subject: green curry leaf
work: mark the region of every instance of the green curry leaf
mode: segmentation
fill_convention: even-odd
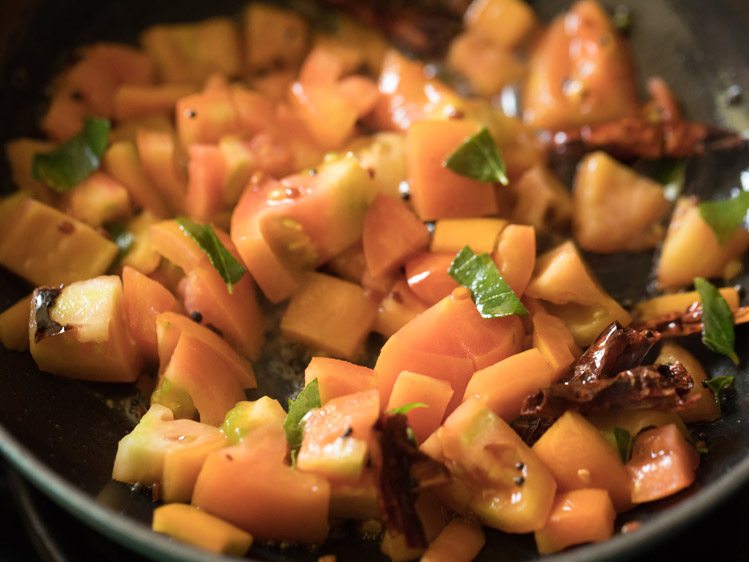
[[[86,118],[82,131],[60,146],[48,153],[38,153],[34,155],[32,162],[32,176],[59,193],[65,193],[85,180],[98,169],[101,163],[101,157],[107,145],[110,123],[107,119]]]
[[[182,231],[196,242],[225,282],[229,293],[233,294],[233,285],[241,279],[246,270],[242,265],[226,248],[221,242],[210,225],[201,225],[185,217],[177,217],[176,221]]]
[[[616,426],[613,430],[613,434],[616,441],[618,451],[622,462],[626,464],[630,459],[632,450],[633,436],[625,429]]]
[[[492,259],[487,253],[476,255],[467,245],[455,257],[448,271],[449,275],[457,282],[471,291],[475,305],[483,318],[497,318],[512,315],[527,315],[527,310],[508,284],[502,277]]]
[[[732,236],[738,227],[742,226],[749,210],[749,192],[742,191],[733,198],[722,200],[700,202],[699,208],[701,216],[713,231],[721,244],[725,244]]]
[[[507,176],[505,163],[500,152],[486,127],[467,138],[452,154],[448,156],[443,165],[457,174],[477,180],[487,182],[498,182],[506,186],[509,181]]]
[[[286,436],[291,452],[292,464],[295,464],[296,455],[301,445],[303,437],[303,419],[310,410],[321,407],[318,383],[316,378],[302,389],[295,400],[289,399],[288,412],[283,425]]]
[[[396,407],[391,409],[386,412],[389,414],[402,414],[404,415],[411,411],[415,409],[426,408],[430,407],[426,403],[420,402],[412,402],[402,406]]]
[[[736,365],[740,362],[735,350],[734,316],[729,306],[717,288],[708,281],[699,277],[693,281],[701,299],[703,312],[702,342],[709,348],[730,358]]]
[[[725,390],[733,386],[735,380],[735,376],[717,376],[719,377],[714,377],[707,380],[703,381],[703,385],[711,390],[713,393],[715,401],[719,408],[721,407],[721,401],[723,393]]]
[[[663,193],[667,200],[674,201],[680,196],[684,188],[686,177],[686,161],[682,159],[677,159],[665,158],[655,163],[653,174],[653,178],[663,185]]]

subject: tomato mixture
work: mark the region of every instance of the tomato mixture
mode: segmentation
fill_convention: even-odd
[[[703,447],[684,423],[719,419],[721,393],[733,383],[732,376],[711,377],[677,338],[701,332],[704,345],[736,362],[734,325],[748,319],[736,287],[715,287],[738,275],[749,240],[744,224],[749,195],[705,202],[680,194],[685,158],[742,144],[734,133],[686,120],[663,78],[648,80],[649,100],[640,99],[621,12],[614,19],[593,0],[582,0],[546,24],[522,0],[473,0],[464,12],[462,29],[437,67],[397,51],[373,23],[374,11],[300,13],[260,2],[248,4],[239,18],[153,26],[142,33],[139,47],[103,42],[84,47],[52,84],[49,108],[39,124],[47,139],[17,138],[6,147],[18,191],[0,200],[0,265],[29,282],[34,292],[0,315],[0,342],[9,349],[29,350],[41,371],[96,382],[151,384],[150,409],[118,446],[112,478],[149,487],[156,502],[152,529],[212,551],[243,555],[254,541],[324,546],[331,529],[349,519],[392,560],[469,561],[481,552],[485,526],[507,533],[533,533],[540,554],[607,539],[615,533],[617,514],[679,492],[693,484]],[[608,294],[585,263],[582,253],[647,252],[659,247],[650,298],[626,307]],[[268,333],[280,331],[280,338],[306,346],[311,355],[300,393],[286,405],[266,396],[250,402],[245,391],[257,387],[254,364],[268,353]],[[501,97],[522,83],[519,116],[502,112]],[[578,162],[573,178],[562,177],[554,165],[561,150]],[[403,20],[392,29],[418,46],[422,37]],[[374,361],[366,363],[364,348],[380,342]]]

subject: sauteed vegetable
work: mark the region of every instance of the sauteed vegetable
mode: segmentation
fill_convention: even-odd
[[[330,531],[353,519],[364,540],[376,540],[391,560],[469,561],[480,553],[486,526],[507,533],[532,533],[542,555],[613,536],[618,514],[687,489],[693,482],[704,447],[685,424],[716,420],[733,376],[710,377],[680,338],[699,333],[704,346],[738,364],[734,327],[749,318],[731,279],[739,275],[749,243],[746,191],[712,202],[681,195],[686,157],[744,146],[734,132],[685,120],[664,78],[649,78],[647,100],[640,99],[627,38],[594,0],[581,0],[547,25],[522,0],[475,0],[464,10],[463,27],[439,62],[414,57],[432,45],[408,16],[383,28],[375,3],[356,6],[356,14],[251,2],[237,21],[223,16],[195,23],[157,25],[144,31],[138,46],[102,42],[84,47],[52,83],[50,104],[39,126],[46,139],[16,139],[5,146],[18,191],[0,200],[0,265],[29,282],[31,294],[0,314],[0,344],[31,353],[40,369],[57,376],[149,387],[150,407],[133,431],[120,440],[113,468],[114,480],[148,486],[156,503],[152,529],[212,551],[242,556],[255,541],[314,546],[324,555]],[[636,304],[617,302],[585,264],[584,255],[656,250],[653,292]],[[310,355],[297,395],[283,404],[259,389],[254,366],[278,350],[277,339],[305,346]],[[520,114],[505,113],[501,102],[521,84]],[[577,171],[568,179],[557,165],[561,154]]]

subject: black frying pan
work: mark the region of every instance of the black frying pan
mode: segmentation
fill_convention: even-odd
[[[0,351],[0,451],[22,474],[64,508],[101,533],[142,554],[158,560],[221,560],[154,534],[148,528],[154,504],[144,492],[109,480],[117,441],[130,430],[142,404],[133,386],[84,384],[39,373],[29,355]],[[170,2],[166,0],[85,0],[69,1],[19,0],[0,4],[0,142],[20,136],[39,136],[36,123],[44,107],[44,87],[76,46],[99,40],[135,41],[139,30],[156,21],[195,20],[220,13],[237,13],[243,2],[228,0]],[[736,83],[749,95],[749,49],[745,43],[749,24],[749,9],[742,0],[702,1],[651,0],[646,2],[629,1],[636,19],[632,36],[641,76],[660,73],[672,85],[691,118],[749,131],[749,100],[729,105],[726,90]],[[615,536],[611,541],[546,558],[549,562],[620,559],[641,552],[722,502],[749,480],[749,388],[749,370],[744,365],[737,375],[736,392],[720,421],[700,427],[711,449],[703,461],[695,487],[673,498],[626,513],[621,522],[637,519],[645,524],[635,534]],[[709,155],[689,162],[687,191],[705,196],[726,194],[738,181],[740,171],[749,167],[749,152]],[[589,257],[605,286],[621,301],[634,301],[647,293],[647,272],[654,256],[644,255]],[[321,553],[336,552],[341,560],[382,560],[377,544],[358,542],[344,535],[333,537],[317,554],[298,549],[283,552],[269,547],[254,547],[252,557],[265,560],[316,560]],[[537,558],[532,539],[491,532],[480,560],[529,560]],[[31,290],[20,279],[0,270],[0,308],[6,307]],[[706,351],[693,339],[694,349],[713,375],[733,372],[729,362]],[[534,3],[547,19],[570,2],[551,0]],[[749,359],[749,332],[741,328],[736,345],[740,355]],[[11,191],[7,163],[2,162],[0,177],[2,193]],[[272,374],[268,368],[260,370],[261,388]],[[291,366],[301,374],[302,365]]]

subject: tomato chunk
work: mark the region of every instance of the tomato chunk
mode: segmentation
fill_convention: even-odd
[[[524,533],[539,530],[544,526],[553,503],[557,485],[552,473],[532,450],[528,448],[509,425],[476,400],[468,400],[451,414],[440,429],[422,445],[422,450],[434,458],[445,462],[452,475],[452,482],[438,490],[440,497],[452,508],[460,513],[471,511],[486,525],[511,533]]]
[[[633,503],[642,503],[664,498],[690,486],[694,480],[699,461],[699,455],[686,440],[675,423],[645,431],[634,440],[632,451],[632,459],[625,465],[632,480],[632,491],[631,495]]]

